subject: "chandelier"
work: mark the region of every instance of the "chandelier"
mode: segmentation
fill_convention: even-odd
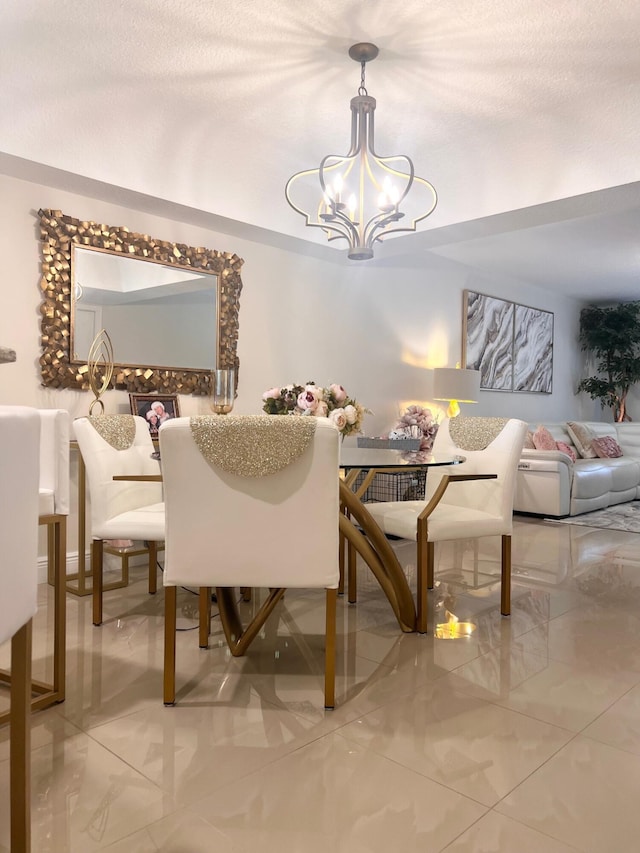
[[[407,155],[380,156],[374,150],[374,113],[377,100],[368,94],[365,84],[365,64],[377,57],[379,51],[375,44],[358,42],[349,49],[349,56],[361,65],[361,79],[358,93],[350,102],[352,116],[350,150],[345,156],[330,154],[322,159],[319,168],[304,170],[293,175],[286,184],[285,193],[287,201],[294,210],[305,217],[307,226],[324,229],[329,241],[345,239],[349,245],[348,257],[355,261],[373,258],[373,244],[392,233],[415,231],[417,223],[433,212],[437,202],[436,190],[428,181],[415,175],[413,163]],[[395,225],[404,219],[402,226]]]

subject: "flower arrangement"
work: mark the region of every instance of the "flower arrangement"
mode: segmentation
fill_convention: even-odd
[[[327,417],[335,424],[343,436],[361,432],[363,419],[368,410],[348,395],[342,385],[332,384],[327,387],[321,387],[310,381],[305,385],[288,385],[282,388],[275,387],[262,394],[263,409],[267,414]]]
[[[419,451],[411,455],[416,461],[420,461],[427,455],[431,453],[438,427],[437,414],[435,418],[430,410],[417,405],[410,405],[398,420],[395,427],[389,434],[390,438],[400,438],[404,436],[421,439]]]

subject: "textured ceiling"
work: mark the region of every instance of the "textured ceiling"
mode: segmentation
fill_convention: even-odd
[[[0,35],[0,151],[221,216],[310,241],[317,237],[285,203],[282,188],[292,172],[317,165],[324,153],[347,151],[350,101],[359,84],[359,68],[346,54],[352,42],[372,40],[381,48],[379,58],[367,68],[367,88],[377,100],[376,146],[382,154],[409,153],[419,173],[435,184],[441,201],[424,226],[449,239],[432,241],[430,251],[493,271],[520,275],[547,287],[550,267],[568,293],[583,293],[590,274],[595,288],[602,273],[610,273],[623,298],[636,298],[640,260],[636,245],[640,192],[620,203],[592,194],[640,180],[637,139],[640,126],[640,4],[634,0],[385,0],[260,0],[105,0],[81,3],[76,0],[5,0]],[[414,235],[391,241],[377,254],[381,264],[395,255],[417,263],[428,242]],[[545,214],[534,226],[514,225],[503,214],[533,207]],[[469,241],[449,230],[477,219],[491,223]],[[573,206],[548,204],[574,198]],[[603,293],[611,295],[611,277]]]

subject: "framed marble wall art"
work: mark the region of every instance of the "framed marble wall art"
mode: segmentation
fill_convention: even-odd
[[[553,343],[553,313],[465,289],[463,312],[463,363],[465,367],[479,370],[481,375],[480,388],[486,390],[552,393]]]
[[[553,313],[517,304],[515,308],[514,327],[514,391],[552,393],[553,355]]]
[[[480,389],[507,391],[513,391],[513,349],[514,303],[471,291],[464,291],[465,302],[464,309],[464,348],[463,359],[466,367],[480,371]]]

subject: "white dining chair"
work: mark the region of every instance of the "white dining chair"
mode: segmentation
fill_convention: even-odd
[[[165,654],[164,703],[175,703],[175,675],[176,587],[184,585],[205,589],[204,598],[210,600],[209,589],[215,587],[222,626],[232,655],[243,656],[287,588],[317,588],[326,589],[325,706],[331,709],[335,703],[335,658],[336,602],[338,579],[339,494],[338,489],[339,433],[330,421],[320,418],[204,416],[168,421],[159,433],[166,509],[165,572]],[[266,600],[246,628],[242,626],[234,594],[235,587],[270,588]]]
[[[93,623],[97,626],[103,622],[103,564],[104,540],[115,539],[141,540],[148,543],[149,594],[155,593],[157,588],[157,545],[165,539],[165,519],[161,482],[115,481],[114,476],[159,475],[158,461],[151,457],[155,450],[146,422],[141,417],[129,415],[102,415],[97,417],[84,417],[74,421],[74,431],[85,466],[90,500],[90,522],[92,542],[92,569]]]
[[[37,557],[40,420],[36,409],[16,406],[0,406],[0,506],[0,541],[3,547],[0,562],[0,645],[11,639],[10,758],[10,850],[14,853],[28,853],[30,848],[30,759],[31,663],[31,621],[37,609]]]
[[[473,539],[488,536],[501,536],[501,613],[506,616],[511,613],[511,544],[514,490],[518,464],[527,428],[526,422],[515,419],[468,417],[459,417],[454,419],[445,419],[439,427],[433,447],[433,456],[463,455],[465,462],[458,466],[435,467],[428,471],[425,501],[408,501],[369,503],[367,509],[385,533],[417,542],[417,591],[418,631],[424,633],[427,629],[427,589],[434,588],[434,543],[449,540]]]

